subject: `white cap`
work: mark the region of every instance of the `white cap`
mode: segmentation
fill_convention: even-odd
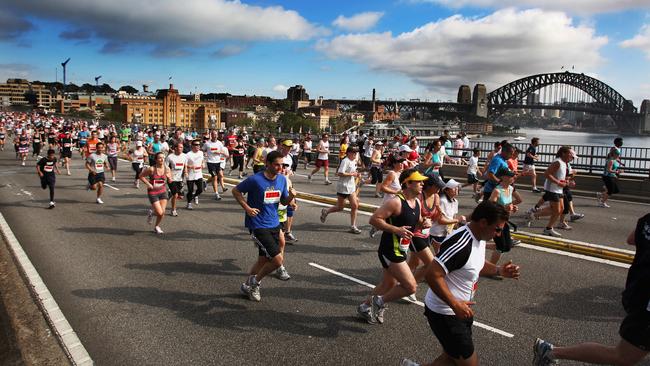
[[[136,144],[136,146],[141,147],[143,145],[142,141],[137,141]]]
[[[453,179],[450,179],[445,185],[444,189],[448,188],[452,188],[450,189],[456,188],[461,185],[461,184]]]
[[[404,144],[399,147],[399,152],[411,152],[413,151],[408,145]]]

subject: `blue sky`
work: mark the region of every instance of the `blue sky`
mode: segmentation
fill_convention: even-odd
[[[638,106],[643,98],[650,98],[650,3],[646,0],[576,0],[569,2],[558,0],[426,0],[330,1],[326,2],[257,0],[235,2],[223,0],[115,0],[108,2],[77,0],[2,0],[0,7],[0,79],[14,77],[50,81],[62,77],[60,63],[69,56],[68,81],[79,84],[92,83],[95,76],[102,75],[101,81],[115,86],[149,84],[152,89],[167,87],[169,75],[180,92],[224,92],[282,97],[287,86],[303,84],[312,96],[359,98],[370,97],[373,87],[381,98],[454,99],[458,85],[484,83],[489,91],[518,78],[537,73],[559,71],[561,66],[571,67],[605,81]]]

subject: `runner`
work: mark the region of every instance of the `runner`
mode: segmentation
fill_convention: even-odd
[[[440,195],[440,214],[437,221],[433,221],[429,232],[432,239],[432,244],[437,252],[441,244],[445,239],[454,229],[458,225],[464,225],[466,218],[462,215],[458,215],[459,209],[459,204],[456,198],[458,194],[459,183],[453,179],[449,179],[441,189],[442,193]]]
[[[596,194],[599,202],[600,207],[608,208],[610,207],[607,202],[611,196],[620,192],[618,185],[618,176],[624,171],[621,169],[620,158],[620,150],[613,148],[610,153],[605,165],[604,171],[602,175],[602,179],[604,183],[603,191]]]
[[[72,138],[71,132],[68,128],[65,132],[63,137],[59,141],[61,164],[65,167],[67,171],[67,175],[71,175],[70,166],[72,155],[72,147],[74,146]]]
[[[42,190],[43,189],[49,188],[49,198],[50,196],[49,208],[52,209],[55,207],[54,195],[56,178],[55,174],[61,174],[56,164],[57,160],[55,156],[55,151],[52,149],[48,149],[46,157],[41,158],[37,164],[37,172],[40,178]]]
[[[132,131],[128,124],[124,124],[121,129],[120,132],[121,149],[124,153],[125,152],[127,151],[130,144],[131,136]]]
[[[86,159],[85,167],[89,171],[88,178],[88,189],[97,191],[97,196],[96,201],[99,205],[104,203],[101,198],[103,192],[103,188],[105,180],[105,171],[107,168],[110,172],[110,166],[108,166],[107,157],[104,153],[104,143],[98,141],[94,146],[94,152],[89,155]],[[88,145],[90,146],[90,141]]]
[[[526,151],[524,161],[524,165],[522,171],[522,176],[530,176],[531,180],[532,192],[537,193],[542,192],[537,187],[537,175],[535,169],[535,162],[540,159],[537,153],[537,148],[539,144],[539,138],[535,137],[531,139],[530,145]]]
[[[106,143],[107,148],[107,152],[108,162],[111,168],[112,182],[116,181],[117,164],[118,158],[118,154],[120,147],[118,139],[116,135],[111,135],[107,144]]]
[[[219,176],[221,174],[222,166],[221,164],[222,156],[227,151],[222,142],[218,140],[218,134],[216,130],[212,130],[210,134],[210,139],[204,143],[202,149],[206,154],[208,171],[211,176],[213,189],[215,196],[215,200],[222,200],[218,190]]]
[[[7,130],[4,123],[0,123],[0,151],[4,151],[5,141],[7,133]]]
[[[245,174],[244,169],[245,163],[244,163],[246,148],[244,141],[243,136],[240,135],[236,137],[235,144],[231,150],[232,152],[232,161],[231,168],[228,174],[230,176],[235,169],[239,169],[238,178],[242,179]]]
[[[142,141],[137,141],[135,149],[129,151],[129,159],[132,164],[132,168],[135,173],[134,187],[139,189],[140,175],[144,167],[144,163],[148,156],[147,150],[143,146]]]
[[[232,190],[232,194],[245,211],[245,225],[248,229],[254,242],[258,247],[258,259],[248,273],[249,277],[240,287],[240,291],[252,301],[261,301],[260,288],[262,279],[283,265],[283,257],[280,251],[280,237],[281,233],[278,214],[278,203],[286,205],[295,198],[295,190],[287,187],[286,177],[278,174],[282,168],[282,158],[281,153],[276,151],[268,154],[266,158],[266,167],[263,171],[249,177],[240,183]],[[247,195],[245,200],[243,194]]]
[[[483,188],[483,200],[486,201],[490,199],[493,190],[499,184],[499,180],[496,176],[496,173],[501,170],[505,170],[509,169],[507,162],[514,152],[515,147],[507,143],[503,144],[498,144],[501,148],[500,154],[494,154],[489,163],[485,174],[487,179]],[[496,149],[497,144],[495,144]]]
[[[204,156],[201,150],[201,144],[200,140],[192,140],[192,150],[186,154],[187,158],[187,168],[188,172],[187,177],[187,204],[186,208],[189,210],[193,210],[192,201],[198,206],[199,201],[199,197],[204,188],[203,169]]]
[[[575,176],[576,172],[571,166],[572,161],[578,158],[574,150],[571,149],[570,159],[567,165],[567,185],[563,189],[563,193],[564,209],[560,218],[557,228],[565,230],[571,230],[572,228],[567,221],[566,216],[569,215],[569,221],[574,222],[583,218],[585,215],[580,213],[576,213],[573,202],[571,189],[576,186]]]
[[[414,276],[406,262],[408,250],[412,240],[413,232],[419,227],[425,228],[430,226],[429,220],[423,220],[420,214],[420,203],[418,199],[422,191],[423,182],[429,178],[422,175],[413,168],[402,172],[399,178],[402,188],[402,192],[379,207],[370,218],[370,224],[379,230],[383,231],[378,251],[379,260],[383,268],[382,282],[374,288],[370,296],[361,304],[357,308],[358,314],[370,324],[383,323],[387,303],[415,293],[417,285]]]
[[[407,263],[414,276],[417,284],[422,281],[429,265],[433,259],[435,253],[432,253],[430,246],[432,242],[430,235],[430,228],[417,228],[413,233],[412,242],[410,246],[410,253]],[[432,174],[427,176],[428,178],[424,183],[422,193],[420,197],[421,211],[420,215],[425,219],[429,219],[432,222],[436,221],[441,217],[440,198],[438,194],[445,184],[439,176]],[[413,293],[408,299],[412,301],[418,301]],[[417,267],[421,264],[424,264],[419,268]],[[439,246],[434,249],[439,250]]]
[[[534,344],[534,352],[533,365],[539,366],[554,364],[560,359],[574,360],[596,364],[623,365],[634,365],[639,363],[647,356],[650,349],[650,281],[647,280],[650,276],[650,213],[638,220],[636,228],[627,238],[627,243],[636,247],[635,255],[632,264],[629,269],[625,286],[622,296],[622,302],[626,315],[619,328],[620,340],[616,346],[607,346],[595,343],[585,343],[573,346],[559,347],[538,338]]]
[[[380,198],[381,184],[383,182],[382,159],[384,148],[382,141],[377,141],[374,146],[372,150],[372,154],[369,161],[370,165],[370,173],[371,179],[370,183],[375,185],[375,198]]]
[[[169,184],[169,188],[171,196],[171,216],[174,217],[178,216],[176,205],[178,199],[182,197],[183,182],[187,174],[187,166],[188,160],[186,154],[183,153],[183,143],[181,139],[174,147],[173,153],[166,157],[166,166],[168,166],[171,171],[172,178]]]
[[[263,138],[259,138],[256,143],[256,147],[251,160],[253,161],[253,173],[255,174],[263,170],[265,166],[264,159],[265,140]]]
[[[98,132],[96,131],[92,131],[90,136],[92,136],[86,141],[85,148],[85,158],[87,158],[94,153],[97,149],[97,144],[100,142],[97,136],[98,136]]]
[[[472,152],[473,155],[468,159],[467,175],[468,179],[467,183],[462,185],[463,188],[472,184],[473,188],[473,196],[480,194],[480,190],[478,186],[479,181],[478,176],[483,174],[479,167],[480,148],[474,148]]]
[[[404,167],[403,163],[406,159],[392,154],[387,160],[387,165],[390,169],[380,187],[381,192],[383,192],[383,196],[382,205],[397,195],[401,190],[401,186],[399,181],[399,177]],[[374,237],[378,231],[372,224],[369,233],[370,238],[374,238]]]
[[[320,221],[324,224],[328,215],[332,213],[343,211],[345,204],[345,200],[348,200],[350,207],[350,220],[351,224],[349,232],[355,234],[360,234],[361,232],[356,225],[357,213],[359,205],[359,201],[357,196],[355,178],[360,177],[356,164],[357,156],[359,149],[355,146],[347,147],[346,158],[341,161],[336,174],[339,178],[337,185],[337,204],[328,208],[323,208],[321,212]]]
[[[329,141],[328,143],[329,135],[327,134],[323,134],[321,139],[319,142],[317,149],[318,154],[314,170],[308,175],[308,180],[311,181],[314,174],[318,172],[322,166],[323,167],[325,179],[325,185],[329,185],[333,183],[329,179]]]
[[[32,157],[36,156],[38,160],[38,157],[39,159],[43,143],[42,136],[39,130],[36,130],[32,137]]]
[[[279,242],[280,252],[283,257],[283,263],[286,258],[285,251],[286,243],[290,241],[296,241],[295,237],[290,240],[289,241],[287,236],[289,233],[287,226],[289,217],[288,216],[289,208],[293,209],[292,205],[295,205],[295,198],[288,205],[278,204],[278,214],[281,232],[279,238]],[[291,166],[288,161],[288,156],[284,156],[283,159],[282,168],[279,174],[284,175],[287,179],[287,187],[291,189],[292,185],[289,177],[292,173]],[[286,281],[290,279],[291,277],[285,267],[282,264],[275,272],[276,277],[281,280]],[[292,140],[284,140],[288,142]],[[282,146],[285,146],[283,142]],[[289,148],[286,148],[287,151]]]
[[[26,161],[29,150],[29,137],[26,130],[23,130],[21,134],[16,136],[15,145],[17,146],[17,150],[18,156],[21,161],[21,165],[24,166]]]
[[[165,164],[165,157],[163,152],[157,152],[154,157],[155,164],[142,171],[139,179],[147,186],[147,194],[152,207],[148,211],[147,221],[150,225],[153,220],[154,213],[156,217],[154,231],[157,234],[164,234],[160,225],[165,214],[168,197],[167,191],[165,183],[171,182],[171,172]]]
[[[283,230],[285,241],[291,244],[295,243],[297,239],[291,231],[293,225],[294,211],[298,207],[295,199],[290,202],[290,204],[285,206],[280,204],[279,213],[280,221],[283,226],[282,230]],[[293,164],[293,156],[291,155],[291,151],[295,145],[292,140],[288,139],[282,142],[281,146],[281,151],[283,159],[283,167],[282,174],[286,176],[288,187],[293,187],[291,177],[295,174],[291,167]],[[285,168],[289,164],[289,169]]]
[[[557,152],[555,161],[549,166],[544,174],[546,178],[544,185],[544,194],[543,199],[550,202],[550,206],[534,213],[535,216],[540,216],[549,215],[549,220],[543,232],[544,235],[556,237],[562,237],[560,233],[554,230],[554,225],[558,220],[564,209],[563,194],[563,189],[567,184],[567,163],[571,157],[571,148],[567,146],[562,146]]]
[[[302,147],[303,151],[304,161],[304,169],[306,170],[309,163],[313,162],[314,161],[313,150],[313,144],[310,133],[306,133],[305,136]]]
[[[478,365],[478,357],[475,351],[472,336],[472,328],[474,313],[470,306],[474,304],[473,300],[479,275],[498,275],[515,279],[520,277],[519,267],[511,263],[499,267],[485,260],[485,240],[491,240],[509,218],[508,213],[503,207],[486,200],[475,208],[472,214],[470,223],[454,231],[442,244],[440,251],[428,269],[426,280],[430,287],[425,298],[425,315],[434,334],[443,348],[443,352],[430,364],[435,365],[461,365],[474,366]],[[401,365],[419,365],[411,360],[403,359]]]
[[[510,216],[518,211],[518,205],[522,203],[522,198],[512,185],[515,176],[515,172],[507,169],[505,170],[501,169],[496,175],[500,180],[500,184],[493,190],[489,200],[504,207]],[[503,226],[501,231],[493,237],[494,243],[493,252],[490,261],[493,264],[497,264],[502,254],[510,251],[513,245],[513,241],[510,235],[510,226],[507,221]],[[500,279],[498,276],[494,278]]]
[[[83,126],[82,130],[81,130],[77,133],[78,145],[80,156],[83,158],[87,158],[84,155],[86,151],[86,146],[87,142],[90,137],[90,132],[89,132],[87,127]]]

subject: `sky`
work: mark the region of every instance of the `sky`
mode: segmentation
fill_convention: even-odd
[[[151,90],[168,87],[171,82],[182,93],[226,92],[239,95],[266,95],[276,98],[285,97],[287,86],[303,84],[312,98],[371,98],[372,89],[376,87],[378,99],[455,100],[459,85],[485,84],[489,91],[528,75],[561,71],[562,67],[595,77],[611,86],[638,107],[643,99],[650,99],[650,0],[379,0],[369,1],[239,0],[122,0],[100,1],[74,0],[0,0],[0,80],[11,78],[47,81],[63,81],[60,63],[69,57],[67,80],[76,84],[93,83],[96,76],[113,87],[148,84]]]

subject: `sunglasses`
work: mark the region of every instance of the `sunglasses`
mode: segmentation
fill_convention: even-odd
[[[495,232],[498,233],[502,232],[503,230],[503,228],[497,227],[496,229],[495,227]]]
[[[291,164],[282,164],[282,167],[286,168],[291,166],[289,165]]]

